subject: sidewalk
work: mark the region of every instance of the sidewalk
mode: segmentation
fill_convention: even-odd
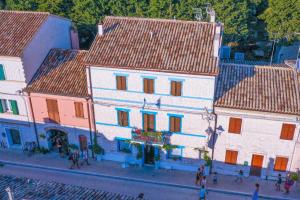
[[[172,170],[163,170],[165,169],[156,170],[152,167],[142,167],[144,168],[136,167],[122,168],[120,163],[108,161],[97,162],[91,160],[91,166],[85,166],[79,170],[82,173],[89,173],[109,176],[120,177],[124,179],[135,179],[149,182],[153,182],[153,184],[173,184],[180,185],[183,187],[195,187],[194,183],[195,179],[195,174],[191,172]],[[218,175],[219,183],[213,186],[211,177],[208,177],[207,185],[209,189],[218,190],[225,193],[228,191],[239,193],[243,193],[252,194],[255,183],[260,183],[261,186],[260,191],[260,195],[266,196],[281,197],[285,199],[300,199],[300,189],[299,184],[294,188],[292,190],[290,195],[286,195],[281,192],[274,191],[274,182],[264,180],[254,177],[245,178],[242,184],[234,182],[235,177],[233,176]],[[21,152],[8,150],[0,150],[0,162],[5,161],[22,164],[28,164],[36,166],[44,166],[50,168],[56,168],[69,171],[70,162],[65,158],[61,158],[56,154],[48,154],[44,155],[40,154],[36,154],[30,157],[27,156]],[[78,170],[73,170],[73,172],[77,172]]]

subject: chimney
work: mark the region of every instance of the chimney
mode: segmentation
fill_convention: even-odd
[[[76,29],[72,27],[70,31],[71,43],[72,50],[73,49],[79,50],[80,46],[79,48],[79,40],[78,33]]]
[[[219,57],[219,53],[221,42],[221,24],[217,24],[215,32],[214,40],[213,45],[214,57]]]
[[[103,26],[100,22],[100,24],[98,24],[98,35],[101,36],[102,36],[104,32],[103,30]]]
[[[212,9],[209,14],[210,14],[210,22],[214,23],[215,22],[216,14],[214,10]]]

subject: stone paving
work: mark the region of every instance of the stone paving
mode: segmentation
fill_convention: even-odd
[[[76,171],[109,175],[109,176],[124,177],[147,180],[147,181],[162,182],[190,186],[194,186],[195,173],[175,170],[166,170],[162,169],[156,170],[152,167],[142,167],[144,168],[136,167],[122,168],[121,163],[107,161],[97,162],[91,160],[91,166],[86,166]],[[299,183],[294,187],[289,195],[286,195],[281,192],[275,191],[274,181],[269,181],[254,177],[245,178],[243,184],[236,183],[234,182],[235,176],[218,175],[219,179],[218,185],[213,185],[212,182],[211,177],[208,177],[207,185],[209,189],[225,190],[250,194],[253,192],[255,183],[260,183],[261,186],[260,191],[260,195],[296,199],[300,199],[300,185]],[[59,158],[57,154],[48,154],[44,155],[40,154],[36,154],[30,157],[26,156],[22,153],[16,151],[6,150],[0,150],[0,160],[4,160],[12,162],[21,163],[51,167],[68,170],[70,163],[66,158]]]
[[[72,185],[68,185],[60,183],[52,182],[47,182],[36,180],[24,178],[19,178],[11,176],[4,176],[0,175],[0,200],[8,199],[8,193],[4,190],[8,187],[13,190],[13,195],[15,200],[24,200],[22,199],[31,200],[43,200],[47,199],[52,200],[92,200],[96,199],[103,200],[136,200],[137,198],[132,197],[125,195],[117,194],[94,189],[90,189]]]

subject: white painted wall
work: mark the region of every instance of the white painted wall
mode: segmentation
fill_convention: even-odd
[[[216,113],[218,116],[217,126],[221,125],[225,131],[218,136],[215,151],[215,170],[221,173],[230,174],[237,174],[237,170],[244,168],[245,172],[249,172],[249,167],[242,167],[242,166],[246,160],[251,166],[252,154],[259,154],[264,156],[262,176],[263,177],[269,172],[270,176],[276,176],[277,172],[273,172],[273,165],[269,164],[269,159],[273,159],[275,163],[276,156],[289,157],[288,170],[289,170],[291,166],[292,157],[299,132],[299,126],[296,116],[276,114],[274,113],[266,113],[250,111],[245,111],[221,108],[216,108]],[[280,137],[282,125],[284,123],[296,124],[296,129],[294,137],[294,140],[281,140]],[[242,118],[242,125],[241,134],[236,134],[228,133],[229,121],[229,117],[235,117]],[[224,164],[226,150],[233,150],[238,151],[237,166]],[[269,169],[267,170],[270,165]]]
[[[56,16],[50,15],[35,35],[33,39],[26,48],[23,53],[23,57],[22,57],[24,68],[25,73],[26,83],[30,83],[29,82],[36,71],[40,66],[47,55],[52,48],[62,48],[67,49],[71,48],[71,40],[70,35],[71,25],[71,21]]]
[[[173,134],[171,138],[171,144],[184,146],[183,157],[197,160],[196,161],[198,167],[199,153],[193,149],[207,146],[208,137],[205,131],[208,127],[208,122],[202,117],[205,113],[204,108],[212,110],[213,101],[215,78],[207,76],[201,76],[185,75],[168,73],[152,72],[129,70],[117,70],[110,68],[91,67],[91,73],[93,92],[93,96],[95,103],[95,116],[98,132],[104,134],[102,139],[111,145],[102,144],[106,149],[106,151],[112,153],[116,151],[116,147],[112,147],[114,139],[118,137],[131,139],[131,133],[132,127],[142,128],[142,115],[141,111],[157,112],[156,119],[156,131],[169,131],[169,118],[168,114],[174,114],[185,115],[182,119],[182,134]],[[121,108],[130,109],[129,117],[130,121],[130,128],[119,127],[117,124],[117,113],[116,108]],[[183,80],[182,96],[178,97],[170,96],[171,83],[170,79],[179,79]],[[147,94],[143,93],[143,77],[155,77],[155,94]],[[127,74],[127,87],[128,91],[120,91],[116,90],[116,74]],[[160,97],[161,99],[161,107],[154,105]],[[145,97],[147,104],[143,109],[143,103]],[[215,125],[211,123],[212,128]]]

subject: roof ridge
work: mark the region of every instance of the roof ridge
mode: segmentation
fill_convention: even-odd
[[[139,17],[119,16],[105,16],[103,20],[111,18],[112,19],[118,19],[135,20],[153,21],[168,22],[174,22],[187,23],[204,24],[216,25],[217,24],[221,24],[223,23],[213,22],[197,21],[188,20],[174,19],[169,19],[155,18]]]
[[[25,11],[11,10],[0,10],[0,12],[16,13],[23,13],[27,14],[25,13],[36,14],[42,14],[49,15],[52,13],[48,12],[36,11]]]

